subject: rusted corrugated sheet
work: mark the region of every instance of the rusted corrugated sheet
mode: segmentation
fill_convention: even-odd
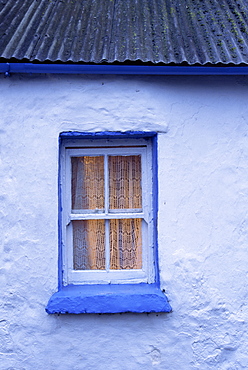
[[[170,64],[186,62],[190,64],[221,63],[248,63],[248,0],[242,0],[0,0],[0,57],[7,59],[14,58],[18,60],[41,61],[83,62],[90,63],[136,61]]]

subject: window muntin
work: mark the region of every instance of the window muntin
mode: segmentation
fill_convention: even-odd
[[[152,184],[151,163],[151,150],[150,146],[146,141],[146,145],[132,146],[125,147],[121,145],[89,147],[73,147],[69,145],[64,147],[64,160],[62,164],[62,174],[66,179],[66,186],[62,188],[62,199],[66,216],[63,217],[62,234],[64,248],[63,255],[64,284],[103,283],[151,282],[153,273],[153,229],[151,215],[152,202],[151,195]]]

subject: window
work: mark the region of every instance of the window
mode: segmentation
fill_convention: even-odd
[[[61,157],[59,183],[61,212],[60,223],[60,232],[59,291],[50,299],[47,309],[47,313],[120,312],[134,312],[171,311],[170,307],[166,298],[159,289],[156,234],[156,183],[156,133],[131,133],[62,133],[60,151]]]
[[[149,141],[143,141],[111,140],[107,139],[94,142],[85,140],[83,147],[72,147],[67,142],[63,147],[65,162],[62,166],[62,178],[66,178],[66,185],[62,187],[62,197],[64,216],[62,230],[63,244],[65,245],[63,262],[64,266],[63,284],[75,284],[96,282],[101,283],[124,283],[128,281],[152,282],[152,248],[153,238],[152,213],[151,180],[152,176],[151,159],[151,147]]]

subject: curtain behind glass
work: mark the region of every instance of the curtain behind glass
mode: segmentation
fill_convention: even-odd
[[[141,176],[141,156],[137,155],[133,155],[131,156],[109,156],[109,205],[110,209],[138,209],[142,208]]]
[[[73,221],[73,253],[74,269],[79,270],[101,270],[106,268],[105,251],[105,223],[109,222],[110,269],[116,270],[123,269],[142,269],[142,219],[134,219],[122,218],[124,219],[100,220]],[[137,155],[130,156],[109,156],[108,160],[109,172],[108,170],[109,182],[109,209],[132,210],[140,210],[142,206],[141,171],[141,156]],[[72,197],[72,210],[80,212],[80,210],[96,210],[104,211],[104,156],[83,156],[81,157],[72,157],[72,183],[71,187]]]
[[[72,171],[72,184],[71,188],[72,198],[72,210],[89,209],[95,209],[104,210],[104,156],[84,156],[82,157],[71,157]]]

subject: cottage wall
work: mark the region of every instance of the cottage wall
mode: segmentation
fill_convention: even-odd
[[[7,370],[106,370],[151,370],[173,370],[208,369],[235,370],[248,368],[248,305],[247,301],[248,257],[247,249],[248,239],[247,201],[248,193],[248,79],[244,77],[172,77],[25,75],[13,75],[7,79],[1,76],[0,105],[1,192],[0,315],[0,369]],[[165,290],[174,312],[168,314],[59,315],[49,315],[44,311],[48,300],[57,288],[58,238],[57,234],[58,212],[58,137],[60,132],[69,130],[86,131],[150,130],[158,132],[159,200],[158,229],[161,288]]]

